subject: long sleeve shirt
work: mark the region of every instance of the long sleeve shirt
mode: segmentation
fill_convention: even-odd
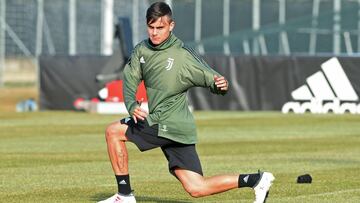
[[[134,49],[130,59],[124,69],[124,84],[123,93],[126,107],[131,117],[137,105],[135,96],[138,85],[143,79],[145,86],[148,100],[149,112],[147,119],[150,126],[158,123],[158,136],[164,137],[180,143],[189,144],[193,144],[197,142],[197,133],[194,118],[188,107],[188,103],[186,97],[188,89],[195,86],[208,88],[212,93],[219,94],[224,94],[227,92],[218,89],[215,84],[214,79],[214,75],[220,76],[221,75],[212,69],[191,49],[184,46],[183,42],[171,33],[167,40],[156,46],[152,45],[149,40],[145,40],[138,44]]]

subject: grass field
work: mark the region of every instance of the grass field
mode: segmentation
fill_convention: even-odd
[[[259,169],[272,171],[276,177],[267,203],[288,202],[360,202],[360,115],[284,115],[274,112],[195,112],[199,137],[198,150],[206,176],[224,173],[254,172]],[[103,132],[107,124],[122,116],[99,115],[75,112],[52,112],[14,113],[10,111],[0,111],[0,202],[94,202],[112,195],[116,190],[115,182],[107,154]],[[198,202],[253,202],[253,192],[249,189],[236,189],[226,193],[198,199],[194,199],[188,196],[174,177],[168,173],[166,160],[159,149],[143,153],[139,152],[132,143],[128,145],[132,186],[135,192],[138,202],[162,202],[175,203]],[[296,184],[297,175],[309,173],[313,176],[313,184]]]

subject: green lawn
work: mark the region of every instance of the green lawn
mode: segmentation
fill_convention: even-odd
[[[195,112],[197,122],[199,138],[198,150],[206,177],[220,173],[245,173],[254,172],[259,169],[273,172],[276,178],[267,203],[296,202],[360,202],[360,115],[284,115],[273,112]],[[0,202],[94,202],[112,195],[116,190],[115,180],[108,160],[103,132],[107,124],[121,117],[73,112],[46,112],[24,113],[0,112]],[[249,189],[236,189],[226,193],[198,199],[194,199],[185,193],[175,178],[168,173],[166,160],[159,149],[143,153],[139,152],[134,145],[129,143],[128,145],[132,186],[135,192],[138,202],[167,202],[171,203],[192,202],[253,202],[253,192]],[[313,176],[313,184],[296,184],[296,176],[309,173]]]

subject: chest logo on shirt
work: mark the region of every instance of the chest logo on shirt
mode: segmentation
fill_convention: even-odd
[[[167,60],[168,64],[165,68],[167,71],[171,70],[172,66],[173,66],[174,60],[173,58],[168,58]]]
[[[140,59],[140,63],[144,64],[145,62],[143,55]]]
[[[168,130],[166,125],[162,125],[162,128],[160,130],[165,132],[169,131]]]

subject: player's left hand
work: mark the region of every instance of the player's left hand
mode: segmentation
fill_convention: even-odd
[[[226,91],[228,90],[228,81],[222,76],[220,77],[216,75],[214,75],[214,79],[216,87],[221,90]]]

